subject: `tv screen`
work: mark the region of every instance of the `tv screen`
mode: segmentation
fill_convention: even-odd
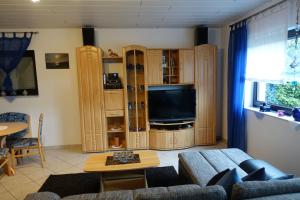
[[[36,73],[35,55],[33,50],[27,50],[24,55],[17,67],[10,74],[13,86],[14,91],[7,91],[3,86],[3,82],[5,78],[6,74],[1,68],[0,70],[0,89],[1,87],[0,94],[2,96],[21,96],[34,95],[38,95],[38,89]]]
[[[167,89],[165,90],[150,90],[148,93],[149,117],[150,122],[174,122],[188,120],[195,120],[195,108],[196,104],[195,95],[195,89]]]

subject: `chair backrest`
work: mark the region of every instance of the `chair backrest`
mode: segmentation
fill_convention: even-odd
[[[0,116],[0,122],[23,122],[28,124],[28,128],[27,129],[14,134],[7,137],[9,139],[21,138],[27,135],[31,136],[31,120],[30,115],[24,113],[12,112],[8,112],[4,113],[1,113]]]
[[[43,125],[44,113],[41,113],[39,117],[38,133],[38,139],[41,144],[42,142],[42,133],[43,133],[42,129]]]

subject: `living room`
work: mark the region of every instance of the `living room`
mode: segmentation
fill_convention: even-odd
[[[76,194],[115,190],[141,188],[141,181],[126,181],[113,186],[100,181],[99,175],[91,176],[97,169],[87,167],[87,162],[93,163],[93,156],[101,156],[127,150],[126,153],[141,151],[141,163],[148,152],[155,153],[149,167],[143,187],[163,186],[186,185],[187,190],[201,190],[194,185],[205,186],[209,181],[200,176],[192,181],[192,186],[182,182],[180,168],[193,160],[193,156],[184,153],[203,151],[202,157],[209,161],[217,173],[226,170],[236,168],[235,165],[214,166],[211,155],[205,150],[214,150],[229,155],[225,148],[239,148],[245,152],[235,152],[233,157],[227,156],[236,163],[251,158],[262,160],[289,175],[300,176],[299,149],[298,141],[300,132],[299,115],[296,108],[300,107],[299,84],[299,69],[296,56],[290,56],[291,52],[297,52],[299,4],[297,0],[287,1],[274,0],[234,1],[102,1],[69,1],[29,0],[23,1],[1,1],[0,44],[5,44],[4,38],[21,38],[26,31],[25,40],[30,43],[24,51],[33,50],[35,90],[23,88],[16,94],[6,90],[5,67],[3,58],[0,64],[1,95],[0,100],[1,113],[22,113],[28,117],[25,136],[35,137],[39,141],[35,148],[36,155],[21,157],[25,150],[11,149],[8,139],[18,131],[8,133],[9,127],[0,119],[0,130],[1,148],[5,149],[5,156],[7,162],[0,173],[0,199],[23,199],[29,194],[39,195],[38,191],[56,192],[62,198]],[[276,104],[280,99],[267,98],[271,89],[279,83],[289,90],[280,105]],[[67,66],[52,67],[46,60],[58,56],[66,56],[68,60]],[[239,36],[244,39],[234,44],[233,35],[242,27],[247,27],[248,35]],[[269,41],[265,38],[259,40],[264,49],[253,51],[255,44],[255,35],[268,34]],[[121,88],[111,89],[104,79],[112,78],[115,85],[115,76],[120,76]],[[279,32],[286,27],[285,42],[273,47],[268,44],[279,40],[280,35],[272,34]],[[295,200],[300,190],[295,179],[295,184],[283,182],[279,184],[292,184],[296,191],[283,192],[282,194],[293,193]],[[287,75],[278,75],[284,61],[287,69],[293,70]],[[105,98],[109,91],[113,95],[117,91],[122,91],[122,98]],[[119,108],[106,109],[109,102],[120,101]],[[290,44],[289,58],[285,58],[282,45]],[[134,165],[135,164],[120,164],[106,167],[111,171],[115,168]],[[84,84],[91,84],[91,79],[99,83],[95,90]],[[87,66],[97,66],[98,74],[86,70]],[[207,67],[202,63],[204,54],[210,54]],[[87,188],[78,183],[90,178]],[[248,41],[248,48],[238,49],[244,41]],[[175,198],[198,199],[177,194]],[[221,194],[218,199],[222,199],[223,189],[213,188]],[[27,199],[48,199],[41,196],[31,197]],[[263,59],[266,70],[257,61]],[[192,109],[184,115],[179,112],[186,109]],[[264,196],[244,197],[239,199],[259,198]],[[242,83],[234,82],[240,78],[245,79]],[[92,98],[100,93],[99,101]],[[239,68],[246,74],[246,78],[240,73]],[[260,163],[266,170],[271,167]],[[170,200],[174,194],[166,194]],[[235,52],[244,52],[244,57]],[[200,173],[205,173],[201,164]],[[140,80],[141,69],[144,77]],[[162,99],[170,99],[166,104]],[[103,121],[97,125],[96,119]],[[99,127],[101,133],[95,133]],[[85,197],[90,200],[97,197]],[[6,51],[0,47],[0,52]],[[210,80],[208,72],[212,73]],[[234,109],[239,109],[241,115]],[[122,114],[115,112],[122,110]],[[267,54],[261,52],[272,52]]]

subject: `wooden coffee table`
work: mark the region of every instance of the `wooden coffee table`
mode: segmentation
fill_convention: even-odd
[[[86,161],[84,168],[84,172],[101,172],[101,191],[104,191],[104,186],[106,185],[114,190],[115,189],[131,189],[135,185],[139,185],[143,181],[143,187],[147,187],[147,182],[145,176],[145,169],[159,166],[160,163],[156,151],[146,150],[139,151],[134,151],[135,154],[139,154],[140,159],[141,163],[137,163],[114,165],[105,166],[107,156],[112,156],[113,152],[99,154],[90,156]]]

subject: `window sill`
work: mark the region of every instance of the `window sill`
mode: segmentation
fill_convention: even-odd
[[[300,125],[300,122],[295,121],[293,117],[291,116],[284,116],[280,117],[276,114],[278,113],[273,111],[269,112],[261,112],[260,113],[259,108],[253,107],[245,107],[246,110],[248,110],[258,113],[265,115],[270,116],[274,118],[275,118],[286,121],[293,123],[297,124],[295,125]]]

